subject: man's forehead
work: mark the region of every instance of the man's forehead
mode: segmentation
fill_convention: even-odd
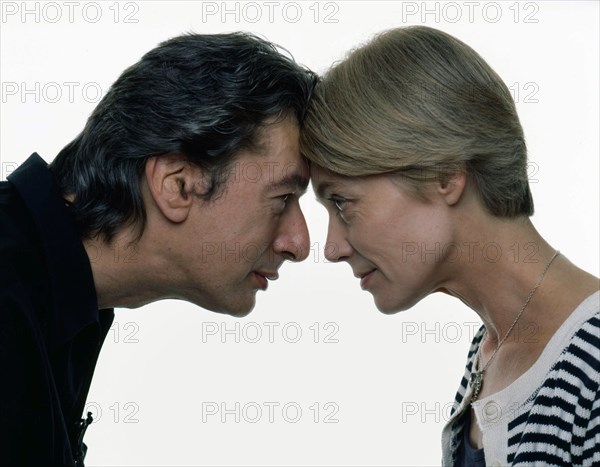
[[[267,154],[270,152],[276,152],[293,150],[299,152],[299,140],[300,128],[295,118],[289,115],[283,118],[276,118],[269,120],[257,129],[254,145],[256,152]]]

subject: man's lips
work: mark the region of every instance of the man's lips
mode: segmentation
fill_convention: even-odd
[[[279,276],[277,271],[268,271],[261,270],[257,271],[253,271],[254,277],[258,280],[259,286],[262,290],[266,290],[268,286],[268,280],[278,280]]]

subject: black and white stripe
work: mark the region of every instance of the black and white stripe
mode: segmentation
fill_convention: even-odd
[[[589,466],[600,465],[600,312],[596,312],[578,328],[544,379],[530,397],[514,411],[514,417],[508,421],[507,463],[514,466],[549,465]],[[474,359],[486,329],[482,326],[474,337],[468,355],[466,369],[456,396],[452,414],[460,408],[466,393]],[[452,423],[450,449],[452,462],[455,462],[457,449],[462,439],[462,417],[457,417]]]

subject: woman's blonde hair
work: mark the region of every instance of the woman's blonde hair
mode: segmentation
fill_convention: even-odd
[[[309,160],[335,173],[350,177],[389,173],[398,175],[419,192],[425,182],[444,179],[459,171],[464,171],[488,211],[497,216],[510,217],[533,214],[534,207],[527,176],[527,154],[523,132],[511,94],[501,79],[483,59],[467,45],[442,31],[422,26],[414,26],[394,29],[380,34],[367,44],[351,52],[344,61],[334,65],[317,84],[309,106],[301,138],[302,152]]]

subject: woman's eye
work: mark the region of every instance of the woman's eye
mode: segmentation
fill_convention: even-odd
[[[341,198],[335,197],[331,197],[330,200],[333,204],[337,210],[338,212],[342,212],[343,210],[346,205],[347,201]]]
[[[340,212],[342,212],[345,206],[346,201],[339,199],[337,199],[333,201],[335,206],[338,210]]]
[[[336,216],[340,217],[344,222],[348,222],[347,221],[344,214],[344,209],[346,208],[348,201],[342,198],[334,197],[333,197],[329,199],[332,202],[336,209]]]

